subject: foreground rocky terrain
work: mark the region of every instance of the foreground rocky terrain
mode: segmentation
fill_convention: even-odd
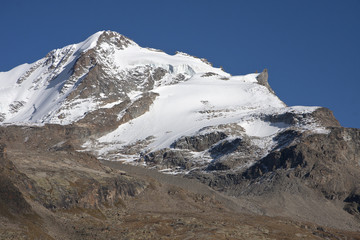
[[[268,71],[242,76],[233,76],[213,66],[205,60],[180,53],[171,56],[158,50],[141,47],[131,40],[115,32],[103,31],[95,34],[83,42],[52,51],[44,58],[32,64],[25,64],[5,73],[0,73],[0,178],[0,239],[360,239],[360,129],[342,128],[329,109],[318,107],[287,106],[275,94],[268,82]]]
[[[212,189],[196,180],[184,178],[180,176],[166,175],[157,171],[135,166],[125,165],[115,162],[101,162],[91,155],[67,149],[50,149],[51,141],[59,137],[51,127],[48,133],[41,128],[27,129],[28,141],[19,148],[18,139],[24,137],[15,132],[23,127],[8,127],[2,130],[2,145],[0,178],[1,182],[0,239],[182,239],[186,238],[193,239],[320,239],[360,239],[360,233],[356,232],[356,226],[350,225],[346,228],[343,224],[338,228],[333,228],[307,221],[296,220],[293,216],[285,217],[270,204],[264,203],[260,206],[253,202],[258,197],[230,197]],[[293,206],[299,204],[295,194]],[[262,208],[273,213],[259,212]],[[43,147],[44,151],[39,151],[39,145]],[[272,202],[280,197],[272,197]]]

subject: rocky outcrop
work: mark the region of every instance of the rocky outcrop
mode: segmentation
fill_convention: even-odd
[[[286,112],[281,114],[271,115],[265,115],[263,118],[264,121],[267,121],[273,123],[284,123],[290,125],[302,124],[303,125],[309,124],[309,121],[313,120],[314,121],[320,126],[327,127],[340,127],[340,125],[336,118],[334,116],[331,110],[328,109],[323,107],[319,107],[312,112],[308,113],[299,114],[294,112]]]
[[[341,127],[340,123],[338,121],[334,116],[332,111],[326,108],[322,107],[315,110],[315,111],[311,113],[311,117],[312,117],[320,124],[325,127]]]
[[[145,162],[147,165],[157,167],[158,169],[171,168],[180,168],[184,170],[188,170],[196,165],[191,160],[190,162],[191,155],[186,151],[181,151],[173,149],[161,149],[161,150],[148,153],[141,157],[141,160]]]
[[[346,197],[344,201],[345,205],[344,206],[344,210],[355,216],[360,220],[360,188],[356,188],[358,189],[355,189]]]
[[[119,114],[131,105],[131,101],[128,99],[120,103],[115,105],[110,108],[101,108],[94,111],[88,113],[81,119],[74,124],[77,126],[85,126],[93,131],[95,135],[101,135],[115,129],[121,124],[119,121]]]
[[[225,133],[221,132],[212,132],[203,135],[187,136],[182,137],[175,141],[171,146],[173,148],[184,149],[188,149],[188,150],[200,152],[208,149],[213,145],[221,140],[222,140],[228,137]]]
[[[268,70],[265,68],[256,78],[259,84],[265,86],[271,93],[275,94],[275,93],[270,86],[268,82]]]
[[[331,201],[334,205],[339,204],[348,212],[359,218],[359,201],[358,194],[360,187],[356,176],[359,176],[360,172],[359,162],[360,160],[360,130],[337,127],[332,127],[329,134],[301,134],[294,132],[288,132],[283,134],[291,135],[298,140],[287,146],[271,152],[265,157],[258,161],[250,167],[246,169],[241,169],[236,172],[224,172],[202,173],[194,170],[190,175],[208,184],[215,189],[226,192],[239,197],[244,196],[266,196],[270,194],[273,198],[277,194],[280,196],[293,193],[299,194],[299,191],[305,191],[314,196],[321,195],[325,201]]]
[[[341,168],[349,168],[348,170],[360,171],[358,168],[358,161],[360,158],[360,151],[358,147],[360,144],[360,131],[355,129],[333,128],[329,134],[315,134],[307,136],[303,136],[299,144],[287,147],[279,151],[272,152],[248,170],[244,175],[247,178],[256,178],[267,172],[274,171],[277,169],[294,169],[296,172],[298,168],[302,173],[301,176],[310,176],[312,171],[318,170],[318,168],[326,167],[329,170],[322,169],[324,173],[326,172],[330,173],[342,165],[346,164],[346,166]]]
[[[116,32],[110,31],[104,31],[99,37],[97,43],[97,45],[101,45],[103,43],[107,43],[115,46],[119,49],[124,49],[131,45],[132,45],[136,44],[131,40],[123,35],[120,34]]]
[[[128,96],[125,94],[131,90],[127,90],[126,81],[121,79],[117,79],[110,75],[105,71],[103,66],[99,64],[95,64],[94,66],[90,67],[88,72],[75,89],[68,95],[67,100],[70,101],[74,99],[85,99],[94,97],[96,99],[104,99],[101,101],[107,102],[111,102],[124,99]]]
[[[143,94],[140,98],[136,100],[125,110],[124,114],[121,118],[120,120],[120,124],[126,123],[127,122],[142,115],[148,111],[151,105],[155,99],[160,94],[152,92],[148,92]]]
[[[257,156],[257,151],[259,151],[259,148],[251,143],[249,138],[243,137],[236,137],[238,138],[221,141],[210,149],[209,150],[210,156],[212,157],[213,161],[207,166],[206,171],[220,171],[236,169],[239,167],[243,168],[245,166],[249,165]]]

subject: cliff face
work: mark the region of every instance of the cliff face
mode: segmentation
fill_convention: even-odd
[[[347,227],[355,216],[359,220],[359,201],[358,197],[360,186],[356,179],[360,172],[360,157],[359,153],[360,139],[360,130],[338,127],[328,127],[329,134],[313,134],[288,131],[279,136],[279,144],[286,143],[286,147],[276,149],[246,169],[231,170],[222,168],[223,171],[191,171],[188,177],[198,179],[215,189],[226,193],[232,196],[255,199],[264,211],[271,215],[287,215],[295,214],[296,218],[307,219],[315,219],[319,223]],[[326,121],[331,125],[337,125],[337,121],[331,121],[327,117]],[[325,217],[331,215],[332,221]],[[353,224],[358,224],[356,219]],[[323,112],[317,114],[323,116]]]
[[[320,193],[328,200],[332,202],[341,204],[344,210],[359,218],[359,203],[358,194],[360,186],[356,179],[360,172],[359,164],[360,156],[359,148],[360,144],[360,131],[357,129],[333,128],[328,135],[316,135],[304,136],[298,144],[286,148],[280,151],[273,152],[264,158],[241,175],[253,184],[257,181],[256,179],[270,178],[271,174],[280,175],[284,182],[276,184],[283,185],[289,184],[295,179],[305,186],[312,189],[316,192]],[[299,184],[294,184],[294,188],[300,188]],[[256,187],[250,191],[256,193]]]

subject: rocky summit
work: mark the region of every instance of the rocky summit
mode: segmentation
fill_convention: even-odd
[[[43,58],[31,64],[24,64],[0,75],[0,239],[360,239],[360,130],[342,127],[329,109],[321,107],[288,106],[277,97],[268,80],[268,70],[241,76],[233,76],[222,69],[214,67],[205,59],[178,52],[172,56],[160,50],[142,47],[129,38],[113,31],[100,31],[82,42],[51,51]]]

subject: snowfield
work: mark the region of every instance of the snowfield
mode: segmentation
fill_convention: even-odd
[[[253,124],[251,115],[255,114],[259,111],[275,111],[279,108],[284,108],[285,104],[272,94],[263,86],[254,83],[257,74],[252,74],[243,78],[237,77],[230,77],[229,80],[222,80],[218,77],[203,77],[199,74],[194,76],[187,81],[176,85],[164,86],[152,90],[160,95],[155,101],[150,111],[126,124],[121,125],[117,130],[98,139],[100,143],[120,142],[125,146],[150,137],[154,138],[152,142],[149,146],[149,150],[158,150],[162,148],[168,147],[178,138],[182,136],[191,136],[204,127],[215,126],[220,124],[237,123],[242,126],[252,135],[258,136],[255,132],[260,130],[261,125],[261,131],[277,133],[278,127],[266,125],[261,122],[256,125]]]

